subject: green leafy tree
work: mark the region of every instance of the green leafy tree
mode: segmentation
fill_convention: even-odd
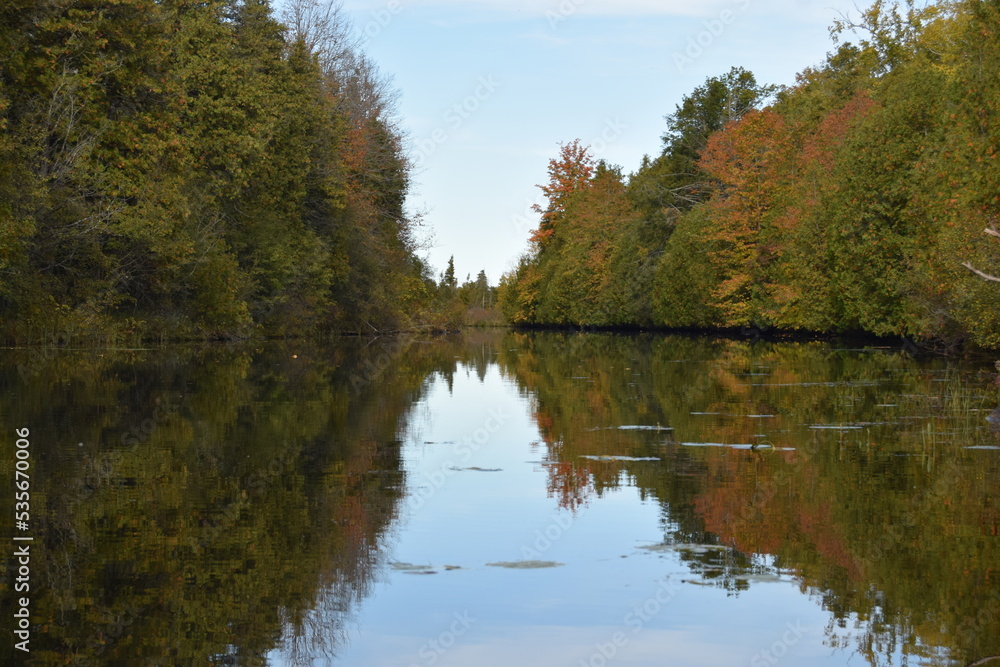
[[[711,135],[750,111],[759,107],[776,91],[776,87],[758,84],[752,73],[740,67],[733,67],[727,74],[717,77],[711,77],[684,98],[673,113],[667,117],[667,130],[662,138],[663,144],[661,154],[654,160],[645,159],[639,170],[630,182],[630,189],[641,212],[649,218],[670,217],[674,212],[681,212],[704,200],[708,193],[705,174],[698,165],[701,155]]]
[[[655,273],[649,298],[651,302],[653,321],[657,325],[671,327],[715,327],[721,324],[722,318],[712,294],[720,282],[715,264],[709,258],[718,246],[713,239],[712,219],[705,205],[698,205],[680,217],[661,257]]]
[[[700,166],[718,183],[715,195],[705,206],[714,223],[710,238],[716,246],[710,257],[721,280],[713,290],[713,299],[723,315],[723,323],[728,326],[773,324],[774,316],[771,277],[771,267],[782,251],[772,224],[773,214],[779,195],[781,163],[788,157],[787,132],[782,117],[768,110],[761,112],[753,111],[712,136],[703,152]]]
[[[0,308],[6,336],[34,339],[55,331],[74,335],[247,336],[259,331],[288,335],[328,329],[379,330],[407,325],[431,298],[416,251],[415,224],[404,212],[410,169],[393,115],[394,91],[349,36],[350,28],[335,3],[289,28],[276,20],[268,0],[128,0],[100,6],[18,0],[1,6],[0,45],[11,56],[0,62]]]

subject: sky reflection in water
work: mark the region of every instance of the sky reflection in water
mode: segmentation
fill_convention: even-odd
[[[889,665],[963,665],[1000,653],[999,429],[989,420],[1000,401],[991,364],[911,358],[893,349],[843,350],[821,343],[776,343],[670,337],[473,332],[461,337],[339,341],[331,346],[292,341],[256,346],[175,346],[146,350],[54,350],[23,374],[32,350],[6,350],[0,360],[3,429],[32,428],[32,664],[403,665]],[[0,598],[10,614],[10,557],[0,578]],[[0,664],[14,664],[13,644],[0,644]],[[13,516],[13,494],[0,494],[0,512]],[[2,477],[13,479],[13,458],[0,459]]]
[[[581,459],[633,467],[616,471],[617,485],[589,494],[574,510],[551,491],[553,458],[538,424],[538,398],[528,396],[492,363],[481,380],[473,367],[460,365],[450,383],[438,375],[406,428],[403,458],[409,483],[396,538],[388,544],[381,586],[354,612],[357,625],[334,663],[340,665],[678,665],[841,665],[865,662],[855,651],[865,640],[865,623],[847,610],[837,622],[823,607],[823,595],[765,554],[735,563],[730,547],[708,532],[709,544],[672,542],[682,530],[663,503],[638,489],[630,470],[642,465],[647,475],[670,476],[676,472],[655,453],[676,453],[678,447],[713,444],[727,447],[724,457],[767,457],[749,444],[677,442],[666,425],[601,423],[600,415],[589,415],[586,431],[627,430],[630,444],[645,443],[642,457],[632,449],[577,455]],[[749,405],[728,405],[729,412],[698,412],[718,405],[691,405],[689,414],[719,421],[745,417],[756,436],[783,442],[772,451],[794,452],[799,438],[813,438],[809,431],[830,430],[820,437],[836,439],[870,425],[801,423],[785,409],[769,410],[770,432]],[[898,664],[903,649],[890,645],[871,654],[879,664]],[[910,655],[911,664],[955,664],[929,650],[923,659]],[[525,568],[490,566],[528,560]]]

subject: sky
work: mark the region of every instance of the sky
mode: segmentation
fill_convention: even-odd
[[[364,36],[365,50],[400,92],[398,114],[415,166],[409,204],[410,213],[422,213],[422,251],[438,276],[453,255],[458,281],[485,271],[492,285],[528,250],[528,236],[539,220],[529,207],[542,199],[537,185],[546,181],[548,161],[558,155],[559,145],[579,138],[596,157],[634,173],[644,155],[659,154],[666,116],[697,86],[737,65],[753,71],[759,83],[790,85],[804,68],[821,64],[833,46],[828,27],[843,13],[858,16],[853,0],[710,0],[695,3],[676,0],[344,0],[343,9]]]

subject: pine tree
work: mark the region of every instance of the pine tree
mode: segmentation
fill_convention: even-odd
[[[454,260],[452,255],[449,259],[447,266],[442,278],[442,287],[444,287],[453,290],[457,287],[457,281],[455,275]]]

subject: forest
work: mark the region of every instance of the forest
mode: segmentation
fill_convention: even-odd
[[[397,92],[362,49],[339,5],[293,0],[278,17],[267,0],[119,0],[99,3],[11,0],[0,11],[0,203],[0,337],[12,342],[55,342],[78,338],[241,338],[360,331],[369,333],[444,324],[439,288],[419,254],[421,221],[404,210],[411,168],[395,107]]]
[[[1000,0],[943,0],[925,5],[880,1],[830,27],[835,45],[822,65],[802,71],[792,87],[766,85],[738,66],[689,92],[669,116],[659,154],[645,157],[633,174],[596,159],[580,141],[565,142],[549,166],[539,224],[517,266],[492,288],[483,274],[459,284],[452,265],[436,279],[422,252],[421,218],[406,211],[412,166],[392,84],[369,58],[337,4],[292,0],[278,15],[267,0],[118,0],[109,4],[12,0],[0,8],[0,138],[0,340],[16,343],[94,339],[222,339],[430,329],[499,324],[603,327],[864,332],[946,346],[1000,346]]]
[[[923,5],[877,1],[857,16],[838,19],[830,30],[835,46],[821,66],[803,70],[790,88],[764,85],[742,67],[709,79],[685,97],[668,117],[660,154],[645,158],[633,174],[594,158],[580,141],[565,142],[549,165],[540,222],[516,268],[502,278],[498,296],[506,318],[517,325],[612,326],[709,329],[750,327],[810,332],[865,332],[880,336],[902,336],[944,348],[966,343],[996,349],[1000,342],[1000,132],[1000,3],[996,0],[946,0]]]

